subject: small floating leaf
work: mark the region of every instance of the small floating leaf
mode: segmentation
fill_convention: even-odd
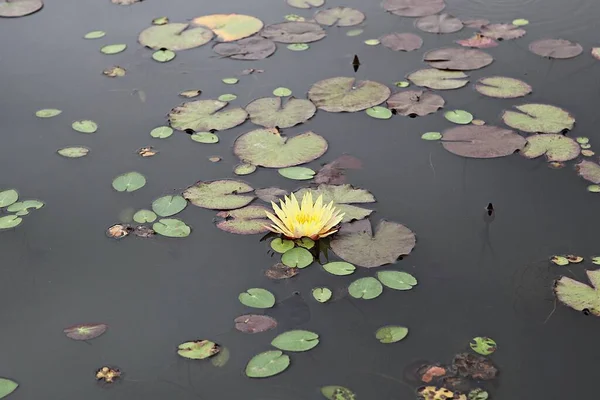
[[[368,277],[364,278],[361,278],[351,283],[348,289],[349,294],[353,297],[357,299],[361,299],[368,300],[373,299],[379,296],[383,291],[383,287],[381,283],[376,279],[372,277]]]
[[[581,144],[585,144],[589,143],[589,138],[585,137],[577,137],[576,139],[577,143]]]
[[[179,195],[168,195],[159,198],[153,201],[152,206],[152,210],[159,216],[163,217],[167,217],[172,216],[180,212],[185,209],[187,205],[187,201],[183,197]]]
[[[282,257],[282,263],[287,266],[291,268],[298,268],[302,269],[311,265],[314,259],[312,254],[304,248],[300,247],[295,247],[285,252]]]
[[[168,237],[177,238],[181,238],[189,236],[191,230],[189,226],[182,221],[178,219],[170,219],[161,219],[153,224],[153,230],[158,234]]]
[[[524,26],[529,24],[529,21],[526,19],[516,19],[512,21],[512,25],[519,26]]]
[[[105,333],[108,327],[107,325],[103,324],[84,324],[80,325],[77,325],[70,327],[64,329],[63,331],[66,335],[68,337],[74,340],[90,340],[98,337]]]
[[[85,147],[68,147],[60,149],[56,152],[63,157],[72,158],[79,158],[85,156],[89,153],[90,149]]]
[[[106,32],[99,30],[95,31],[91,31],[85,34],[83,38],[86,39],[96,39],[104,37],[106,34]]]
[[[152,57],[155,61],[163,63],[168,62],[172,60],[176,57],[176,55],[173,51],[166,49],[168,50],[159,50],[155,51],[152,55]]]
[[[187,98],[193,98],[198,96],[203,92],[200,90],[187,90],[180,93],[178,94],[181,96]]]
[[[323,265],[324,270],[331,274],[339,276],[351,275],[356,270],[355,266],[347,262],[339,261],[331,262]]]
[[[352,37],[357,36],[363,33],[365,31],[362,29],[353,29],[346,32],[346,36]]]
[[[267,290],[260,288],[250,288],[245,292],[241,293],[238,297],[240,302],[244,305],[255,308],[260,308],[265,309],[273,307],[275,304],[275,297],[272,293]]]
[[[309,250],[313,248],[315,245],[315,241],[307,237],[304,237],[300,239],[296,239],[294,242],[299,246]]]
[[[282,372],[288,368],[290,364],[290,360],[289,357],[278,350],[271,350],[259,354],[253,357],[248,363],[245,370],[246,375],[250,378],[264,378],[276,375]]]
[[[273,329],[277,327],[277,321],[271,317],[264,315],[256,315],[250,314],[248,315],[243,315],[238,317],[234,319],[235,324],[235,328],[239,331],[250,334],[261,333]]]
[[[473,119],[473,115],[467,111],[461,110],[451,110],[453,111],[448,111],[444,113],[445,118],[449,121],[454,123],[463,125],[471,123]]]
[[[223,78],[222,81],[223,83],[231,85],[236,84],[239,82],[239,79],[235,78]]]
[[[96,132],[98,128],[96,123],[94,121],[88,120],[80,120],[72,123],[72,128],[76,131],[80,132],[81,133],[92,133]]]
[[[444,106],[445,102],[441,96],[430,91],[418,90],[409,90],[396,93],[387,100],[387,106],[391,109],[395,110],[397,114],[405,116],[415,117],[416,116],[424,116],[435,112]]]
[[[217,217],[224,219],[216,223],[217,228],[230,233],[248,235],[253,234],[264,233],[268,231],[266,227],[271,223],[266,217],[266,211],[268,211],[265,207],[258,205],[251,205],[239,209],[228,211],[222,211],[217,214]]]
[[[133,220],[138,223],[144,223],[153,222],[157,219],[157,215],[152,211],[144,209],[140,210],[138,210],[133,216]]]
[[[9,189],[0,192],[0,207],[5,207],[9,206],[17,201],[19,196],[17,191],[14,189]]]
[[[310,48],[309,44],[305,43],[294,43],[286,45],[287,49],[294,51],[304,51],[309,49]]]
[[[292,93],[293,92],[289,89],[285,87],[279,87],[275,89],[272,91],[273,95],[280,97],[286,97],[291,95]]]
[[[162,17],[158,17],[153,19],[152,22],[153,25],[164,25],[168,23],[169,21],[168,17],[164,16]]]
[[[471,390],[468,394],[468,400],[486,400],[490,397],[489,396],[488,392],[483,389],[479,388],[476,388]],[[514,25],[514,22],[519,20],[512,21]]]
[[[132,192],[137,190],[145,186],[146,182],[145,177],[141,174],[137,172],[129,172],[124,174],[120,175],[113,180],[112,185],[114,189],[120,192]]]
[[[37,111],[36,111],[35,115],[40,118],[50,118],[58,115],[62,113],[62,110],[56,109],[42,109]]]
[[[246,163],[244,163],[236,165],[233,172],[237,175],[244,176],[244,175],[248,175],[256,171],[257,167],[254,165]]]
[[[270,247],[276,252],[283,254],[292,249],[295,247],[295,243],[291,240],[289,240],[278,238],[274,238],[270,243]]]
[[[154,128],[150,133],[151,137],[158,138],[162,139],[170,137],[173,133],[173,129],[171,127],[165,126],[161,126]]]
[[[325,287],[320,287],[322,288],[315,288],[312,290],[312,294],[315,299],[319,302],[324,303],[330,300],[333,294],[331,290]]]
[[[442,138],[442,134],[439,132],[427,132],[421,135],[421,137],[422,139],[432,141],[439,140]]]
[[[371,46],[375,46],[380,44],[382,42],[378,39],[368,39],[364,41],[365,44]]]
[[[220,352],[220,346],[212,341],[206,340],[197,340],[199,341],[186,342],[179,345],[177,353],[182,357],[190,359],[199,360],[205,359],[211,357],[216,354]]]
[[[403,340],[408,334],[408,328],[400,326],[386,326],[379,328],[376,332],[376,337],[380,342],[385,344],[394,343]]]
[[[107,45],[103,47],[102,47],[100,51],[105,54],[110,55],[117,54],[124,51],[127,47],[127,45],[125,44],[113,44],[111,45]]]
[[[218,97],[218,100],[221,101],[227,102],[235,100],[238,97],[234,94],[223,94]]]
[[[413,288],[418,283],[415,277],[410,274],[405,272],[388,270],[389,271],[380,271],[377,273],[377,277],[381,283],[387,287],[397,290],[409,290]]]
[[[288,14],[284,16],[284,19],[288,21],[305,21],[305,18],[296,14]]]
[[[600,265],[600,257],[596,256],[595,256],[593,257],[592,258],[592,263],[596,265]]]
[[[588,310],[586,312],[596,316],[600,316],[600,296],[598,290],[600,286],[600,270],[589,270],[585,272],[592,285],[591,286],[564,276],[559,278],[555,283],[554,287],[554,291],[559,301],[567,306],[579,311]]]
[[[321,388],[321,392],[324,397],[330,400],[356,400],[356,396],[351,390],[341,386],[326,386]]]
[[[292,330],[283,333],[274,338],[270,344],[281,350],[288,351],[301,352],[311,350],[319,344],[319,335],[313,332],[304,330]]]
[[[373,118],[380,119],[389,119],[393,116],[391,110],[385,107],[379,106],[374,106],[376,107],[372,107],[365,110],[366,114]]]
[[[600,185],[589,185],[587,188],[588,191],[592,193],[600,193]]]
[[[0,217],[0,229],[9,229],[17,226],[22,222],[22,218],[19,217],[15,215],[8,215]]]
[[[498,46],[498,42],[490,38],[483,36],[478,33],[467,39],[460,40],[454,41],[458,44],[464,47],[483,48],[489,48]]]
[[[6,397],[17,389],[19,385],[15,381],[5,378],[0,378],[0,399]]]
[[[254,195],[246,193],[252,192],[253,188],[245,183],[240,181],[230,180],[220,180],[216,181],[199,182],[183,191],[183,197],[196,206],[210,209],[223,210],[228,210],[240,208],[246,206],[254,199]]]
[[[496,342],[492,339],[488,337],[474,337],[470,343],[471,349],[477,353],[485,356],[489,355],[496,351],[497,347]]]
[[[408,81],[398,81],[394,83],[394,85],[401,88],[405,88],[411,85],[410,84]]]
[[[192,134],[194,135],[190,135],[190,139],[194,141],[199,143],[210,144],[218,143],[220,138],[216,135],[212,133],[208,132],[199,132],[197,133]]]
[[[282,168],[278,170],[279,174],[289,179],[298,180],[308,180],[313,178],[316,172],[310,168],[304,167],[288,167],[286,168]]]
[[[291,6],[296,8],[307,9],[313,7],[318,7],[322,6],[325,2],[325,0],[287,0],[287,4]]]

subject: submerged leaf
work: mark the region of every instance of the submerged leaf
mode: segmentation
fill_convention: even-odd
[[[197,100],[195,101],[187,102],[172,109],[169,115],[169,123],[175,129],[183,131],[190,128],[194,131],[206,131],[217,130],[217,131],[229,129],[239,125],[245,121],[247,117],[246,111],[239,107],[223,110],[229,103],[216,100]]]
[[[415,26],[419,29],[426,32],[440,34],[447,33],[451,33],[459,31],[463,28],[463,24],[459,19],[452,15],[445,13],[422,17],[415,22]]]
[[[186,189],[183,193],[184,198],[194,205],[205,208],[219,210],[230,210],[240,208],[246,206],[254,199],[254,195],[248,193],[252,192],[253,188],[244,182],[233,180],[220,180],[216,181],[198,182]]]
[[[319,335],[313,332],[304,330],[292,330],[283,333],[274,338],[271,343],[275,347],[281,350],[298,352],[307,351],[315,347],[319,344]]]
[[[523,149],[527,143],[526,139],[511,130],[487,125],[481,126],[469,125],[449,129],[444,132],[442,140],[445,149],[457,155],[470,158],[493,158],[507,156]]]
[[[256,315],[250,314],[248,315],[243,315],[238,317],[234,319],[235,324],[235,328],[239,331],[250,334],[261,333],[273,329],[277,327],[277,321],[271,317],[264,315]]]
[[[65,328],[63,331],[66,336],[74,340],[90,340],[96,338],[105,333],[108,327],[104,324],[83,324]]]
[[[141,45],[157,50],[164,49],[175,51],[179,51],[193,48],[204,45],[212,39],[213,35],[212,31],[203,27],[198,27],[192,28],[188,23],[170,23],[168,24],[151,26],[140,33],[138,40]]]
[[[382,103],[389,98],[391,92],[389,88],[382,84],[372,81],[357,81],[351,77],[336,77],[323,80],[316,83],[311,87],[308,93],[309,99],[320,109],[330,112],[354,112],[364,110]]]
[[[400,326],[385,326],[380,328],[376,332],[376,338],[382,343],[387,344],[391,343],[395,343],[404,339],[408,334],[408,328]]]
[[[462,71],[479,69],[485,67],[493,62],[493,57],[482,51],[473,49],[455,48],[441,48],[443,49],[431,50],[424,55],[424,61],[429,63],[431,67],[443,70],[457,70]]]
[[[269,230],[265,227],[270,225],[271,223],[266,217],[266,212],[268,209],[262,206],[255,205],[251,205],[239,209],[228,211],[222,211],[217,214],[217,217],[224,219],[216,223],[216,227],[224,231],[236,234],[246,234],[244,235],[263,233]]]
[[[158,216],[165,217],[169,217],[174,215],[180,212],[185,209],[187,205],[187,201],[183,197],[179,195],[168,195],[159,198],[153,201],[152,205],[152,209]]]
[[[241,293],[238,297],[239,301],[244,305],[255,308],[260,308],[264,309],[273,307],[275,304],[275,297],[272,293],[267,290],[260,288],[250,288],[245,292]]]
[[[591,284],[591,286],[567,277],[561,277],[555,282],[554,291],[559,301],[567,306],[576,310],[586,312],[596,316],[600,316],[600,270],[589,270],[585,272]]]
[[[445,4],[444,0],[383,0],[382,6],[385,10],[399,16],[414,17],[421,17],[436,14],[445,8]]]
[[[329,9],[321,10],[316,13],[314,17],[317,22],[323,25],[344,27],[357,25],[363,22],[365,18],[364,14],[358,10],[347,7],[335,7]]]
[[[406,77],[416,85],[434,89],[442,90],[455,89],[463,87],[469,82],[468,77],[466,74],[460,71],[446,71],[435,69],[422,69],[412,73]]]
[[[268,98],[260,98],[249,103],[246,107],[246,111],[253,123],[264,127],[271,128],[276,127],[282,129],[291,127],[305,122],[312,117],[316,111],[316,107],[311,101],[304,99],[298,99],[291,97],[283,105],[281,97],[270,97]]]
[[[276,375],[282,372],[288,368],[290,364],[290,360],[289,357],[278,350],[271,350],[259,354],[253,357],[248,363],[245,370],[246,375],[250,378],[264,378]]]
[[[576,120],[566,111],[558,107],[550,105],[533,103],[520,105],[514,107],[519,111],[504,111],[502,118],[507,125],[525,132],[532,133],[562,133],[563,130],[571,130]]]
[[[260,31],[263,27],[262,21],[255,17],[247,15],[237,14],[214,14],[198,17],[193,19],[193,24],[207,27],[213,31],[217,37],[217,40],[221,42],[230,42],[242,39],[250,36]]]
[[[318,23],[295,21],[284,22],[267,26],[261,31],[261,36],[276,42],[293,44],[298,43],[308,43],[317,41],[323,39],[326,35],[325,31]]]
[[[397,93],[393,95],[386,101],[389,108],[395,110],[397,114],[405,116],[424,116],[435,112],[444,106],[445,102],[442,97],[429,91],[417,90],[410,90]]]
[[[391,33],[381,37],[380,41],[382,45],[392,50],[397,51],[413,51],[418,49],[422,46],[423,42],[422,38],[417,35],[410,33]]]
[[[547,160],[550,162],[556,161],[561,162],[569,161],[578,157],[580,153],[580,147],[576,141],[571,138],[558,134],[542,134],[527,137],[527,144],[525,148],[522,152],[523,156],[530,159],[536,158],[545,155]]]
[[[313,198],[317,198],[322,195],[323,197],[323,204],[327,204],[332,201],[335,208],[345,214],[342,222],[348,222],[354,220],[359,220],[365,218],[371,214],[372,210],[366,209],[352,205],[358,203],[372,203],[376,201],[373,195],[365,189],[358,189],[348,184],[340,185],[335,185],[321,184],[315,189],[302,188],[294,193],[296,197],[300,199],[309,189],[312,193]]]
[[[314,259],[313,255],[306,249],[302,247],[295,247],[285,252],[282,257],[282,263],[287,266],[291,268],[305,268],[311,265]]]

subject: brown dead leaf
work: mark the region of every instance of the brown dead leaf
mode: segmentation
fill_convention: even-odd
[[[298,268],[291,268],[281,263],[277,263],[265,271],[265,276],[271,279],[276,280],[287,279],[292,277],[298,274]]]
[[[110,227],[109,227],[107,231],[106,232],[107,236],[112,238],[119,239],[120,239],[129,235],[129,234],[132,230],[132,226],[125,224],[116,224]]]

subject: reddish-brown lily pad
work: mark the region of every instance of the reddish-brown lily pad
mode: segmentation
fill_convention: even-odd
[[[21,17],[32,14],[40,10],[44,5],[43,1],[39,0],[6,0],[1,2],[0,3],[0,17],[5,17],[10,18]]]
[[[240,60],[258,60],[266,58],[273,54],[276,50],[276,44],[271,40],[257,36],[253,36],[234,42],[224,43],[220,43],[214,46],[213,49],[216,53],[222,56]]]
[[[156,50],[164,48],[173,51],[177,51],[189,49],[204,45],[212,39],[213,35],[212,31],[203,27],[191,27],[191,25],[184,23],[170,23],[163,25],[155,25],[148,28],[140,33],[138,40],[142,45]]]
[[[254,234],[264,233],[268,231],[266,226],[270,225],[270,221],[266,218],[266,213],[268,209],[262,206],[253,205],[230,211],[222,211],[217,214],[217,217],[222,218],[216,225],[219,229],[230,233],[247,235]]]
[[[445,8],[445,2],[442,0],[384,0],[382,7],[387,11],[399,16],[414,17],[421,17],[436,14]]]
[[[358,169],[362,168],[362,161],[350,155],[343,155],[335,160],[323,166],[315,176],[314,179],[315,183],[320,184],[340,185],[345,183],[345,169]]]
[[[411,90],[397,93],[391,96],[387,101],[387,107],[397,112],[395,113],[405,116],[424,116],[435,112],[444,106],[445,102],[442,97],[429,91],[417,90]]]
[[[319,24],[308,22],[293,21],[289,22],[285,22],[267,26],[262,30],[261,35],[276,42],[285,43],[308,43],[317,41],[323,39],[326,35],[325,31]]]
[[[443,133],[443,145],[445,149],[459,156],[470,158],[496,158],[510,155],[523,149],[527,143],[526,139],[509,129],[486,125],[482,126],[468,125],[449,129]]]
[[[493,39],[500,40],[509,40],[519,38],[526,34],[525,30],[517,26],[510,24],[491,24],[485,26],[481,28],[481,34],[486,37]]]
[[[419,49],[422,46],[423,42],[422,38],[417,35],[410,33],[391,33],[381,37],[380,41],[382,45],[392,50],[397,51],[411,51]]]
[[[364,21],[365,15],[358,10],[347,7],[337,7],[318,11],[313,18],[320,24],[330,26],[334,26],[334,25],[342,27],[358,25]]]
[[[583,50],[582,46],[578,43],[560,39],[545,39],[532,42],[529,47],[530,51],[540,56],[555,59],[566,59],[575,57],[581,54]]]
[[[451,33],[459,31],[463,28],[463,24],[459,19],[452,15],[446,13],[433,15],[420,18],[415,22],[415,26],[419,29],[426,32],[440,34],[447,33]]]
[[[218,210],[231,210],[240,208],[249,204],[256,197],[250,192],[254,191],[252,187],[242,181],[230,180],[217,180],[215,181],[201,181],[187,188],[183,193],[183,197],[191,203],[199,207]]]
[[[588,161],[582,161],[576,165],[576,169],[579,175],[586,180],[596,184],[600,184],[600,165],[594,162]]]
[[[433,50],[426,53],[424,57],[424,61],[428,62],[431,67],[443,70],[457,70],[461,71],[468,70],[474,70],[482,68],[492,63],[494,58],[490,55],[482,51],[473,49],[455,48],[443,48],[441,49]]]
[[[68,337],[74,340],[90,340],[98,337],[105,333],[108,327],[106,324],[83,324],[79,325],[75,325],[64,329],[63,331],[66,335]]]
[[[273,329],[277,326],[277,321],[273,318],[266,315],[258,315],[251,314],[247,315],[243,315],[238,317],[234,320],[236,329],[244,333],[254,334],[264,332]]]
[[[489,48],[498,46],[498,43],[494,40],[490,38],[483,36],[477,33],[475,35],[467,39],[460,40],[454,41],[458,44],[464,47],[479,48]]]
[[[276,127],[281,129],[291,127],[303,123],[312,118],[316,111],[316,107],[311,101],[304,99],[298,99],[291,97],[285,101],[280,97],[269,97],[254,100],[245,107],[252,122],[255,124],[270,128]]]
[[[463,25],[468,28],[479,29],[486,25],[487,25],[491,22],[490,21],[486,19],[470,19],[472,20],[467,20],[463,21]]]

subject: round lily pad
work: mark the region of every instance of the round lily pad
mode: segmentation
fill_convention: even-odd
[[[291,96],[292,92],[289,88],[283,87],[279,87],[275,89],[272,91],[273,95],[280,97],[284,97]]]
[[[464,47],[481,48],[490,48],[498,46],[498,42],[488,37],[483,36],[477,32],[476,34],[469,38],[455,41],[458,44]]]
[[[315,171],[309,168],[305,167],[289,167],[285,168],[278,169],[279,174],[289,179],[298,180],[309,180],[313,178],[316,173]]]
[[[208,340],[197,340],[199,341],[186,342],[179,345],[177,353],[182,357],[190,359],[199,360],[205,359],[211,357],[216,354],[220,351],[220,346],[213,342]]]
[[[368,39],[363,42],[366,44],[372,46],[376,46],[380,44],[382,42],[378,39]]]
[[[146,185],[146,180],[144,176],[137,172],[129,172],[124,174],[120,175],[113,180],[112,185],[115,190],[121,192],[132,192],[137,190],[141,188]]]
[[[218,181],[199,182],[188,188],[183,192],[183,197],[194,205],[205,208],[219,210],[230,210],[240,208],[249,204],[256,197],[252,194],[247,194],[253,191],[253,188],[244,182],[232,180],[216,180]]]
[[[600,165],[596,163],[589,161],[582,161],[576,165],[576,169],[579,175],[583,178],[595,184],[600,184]]]
[[[401,88],[405,88],[411,85],[410,84],[408,81],[398,81],[394,83],[394,85]]]
[[[165,126],[161,126],[154,128],[150,133],[151,136],[155,138],[166,138],[170,137],[173,133],[173,129],[171,127]]]
[[[97,124],[93,121],[89,120],[80,120],[72,123],[72,128],[76,131],[80,132],[81,133],[92,133],[96,132],[98,128]]]
[[[382,103],[389,98],[391,92],[389,88],[382,84],[372,81],[357,81],[351,77],[336,77],[323,80],[316,83],[311,87],[308,93],[309,99],[320,109],[330,112],[354,112],[364,110]]]
[[[524,104],[514,107],[519,111],[504,111],[502,118],[507,125],[513,128],[530,133],[560,133],[564,130],[572,130],[575,120],[567,111],[555,106],[544,104]]]
[[[267,26],[262,30],[261,35],[276,42],[285,43],[308,43],[317,41],[323,39],[326,35],[325,31],[318,23],[295,21],[284,22]]]
[[[245,121],[247,117],[246,111],[239,107],[223,110],[229,103],[216,100],[195,100],[197,101],[187,102],[172,109],[169,115],[169,124],[175,129],[183,131],[189,129],[196,131],[226,130],[239,125]]]
[[[237,175],[242,176],[251,174],[256,171],[257,167],[255,165],[244,163],[242,163],[235,166],[233,172]]]
[[[471,123],[473,119],[473,115],[467,111],[461,110],[452,110],[444,113],[445,118],[449,121],[454,123],[463,125]]]
[[[320,288],[315,288],[312,290],[312,294],[315,299],[316,300],[321,303],[325,303],[331,299],[333,294],[331,290],[325,287],[318,287]]]
[[[266,309],[275,306],[275,297],[272,293],[267,290],[260,288],[250,288],[245,292],[241,293],[238,297],[240,302],[245,305],[249,307]]]
[[[244,134],[237,138],[233,147],[234,154],[243,161],[258,166],[262,166],[270,168],[280,168],[298,165],[315,160],[326,152],[328,145],[324,138],[319,135],[309,131],[289,139],[272,130],[262,129],[258,129]]]
[[[138,223],[144,223],[153,222],[157,219],[157,215],[152,211],[144,209],[137,211],[133,216],[133,220]]]
[[[122,52],[127,48],[127,44],[111,44],[113,45],[109,45],[103,46],[100,50],[101,52],[108,55],[112,55],[117,54]]]
[[[313,7],[319,7],[325,4],[325,0],[287,0],[287,4],[291,6],[296,8],[307,9]]]
[[[189,24],[185,23],[170,23],[162,25],[155,25],[148,28],[141,32],[138,38],[139,43],[154,50],[165,49],[175,51],[179,51],[193,48],[204,45],[212,39],[213,35],[212,31],[203,27],[193,27]]]
[[[405,91],[394,94],[387,101],[388,108],[395,110],[397,114],[405,116],[424,116],[435,112],[444,106],[445,102],[442,97],[429,91],[417,90],[410,91]]]
[[[222,94],[224,95],[220,95],[218,98],[219,101],[229,102],[234,100],[238,97],[234,94]]]
[[[474,49],[456,48],[443,48],[441,49],[434,50],[427,52],[424,56],[424,61],[428,63],[431,67],[443,70],[457,70],[462,71],[479,69],[485,67],[493,62],[493,57],[483,51]]]
[[[395,343],[404,339],[408,334],[408,328],[400,326],[386,326],[379,328],[376,332],[376,338],[382,343],[386,344]]]
[[[393,115],[390,109],[389,109],[385,107],[378,106],[374,106],[376,107],[372,107],[365,110],[366,114],[373,118],[378,119],[390,119]]]
[[[304,43],[294,43],[286,46],[289,50],[296,51],[304,51],[309,49],[310,47],[308,44]]]
[[[560,39],[544,39],[542,40],[534,41],[529,46],[529,50],[535,54],[553,59],[566,59],[575,57],[581,54],[583,50],[582,46],[578,43]]]
[[[493,39],[500,40],[509,40],[519,38],[525,35],[526,31],[513,24],[490,24],[481,28],[481,34],[486,37]]]
[[[17,226],[22,222],[22,218],[18,216],[14,215],[6,215],[1,217],[0,218],[0,229],[9,229]]]
[[[158,216],[163,217],[169,217],[174,215],[180,212],[185,209],[187,205],[187,201],[183,197],[179,195],[168,195],[159,198],[153,201],[152,205],[152,209]]]
[[[416,85],[439,90],[455,89],[463,87],[468,83],[468,76],[464,73],[460,71],[447,71],[435,69],[424,69],[413,72],[407,78]]]
[[[432,141],[439,140],[442,138],[442,134],[439,132],[427,132],[423,134],[422,133],[421,138],[424,140]]]
[[[291,240],[289,240],[278,238],[274,238],[270,243],[270,247],[275,251],[282,254],[286,253],[287,251],[292,249],[295,247],[295,243]]]
[[[153,229],[157,234],[168,237],[177,238],[181,238],[189,236],[191,232],[191,228],[182,221],[178,219],[163,218],[159,220],[153,224]]]
[[[83,324],[81,325],[77,325],[66,328],[63,331],[68,338],[75,340],[90,340],[98,337],[105,333],[108,327],[106,324]]]
[[[228,43],[220,43],[214,46],[213,49],[219,55],[233,59],[244,60],[259,60],[267,58],[276,51],[276,45],[272,40],[257,36],[254,36],[234,42]]]
[[[361,299],[368,300],[376,298],[383,292],[383,287],[381,283],[376,279],[372,277],[364,277],[366,278],[361,278],[351,283],[348,288],[348,291],[351,296],[357,299]]]
[[[227,211],[222,211],[217,214],[217,217],[222,219],[216,223],[217,228],[230,233],[246,235],[264,233],[268,231],[267,227],[271,222],[266,217],[267,208],[257,205],[251,205],[239,209]]]
[[[586,274],[592,286],[564,276],[560,277],[554,284],[554,291],[559,301],[571,308],[580,312],[586,310],[590,314],[600,317],[600,302],[598,298],[598,292],[600,285],[600,270],[587,270]]]
[[[210,144],[218,143],[220,141],[219,140],[218,136],[212,133],[208,132],[200,132],[196,133],[192,134],[194,135],[190,135],[190,139],[194,141],[199,143]]]
[[[274,338],[270,344],[281,350],[287,351],[300,352],[311,350],[319,344],[319,335],[313,332],[304,330],[292,330],[283,333]]]
[[[331,274],[340,276],[351,275],[356,270],[355,266],[349,263],[341,261],[336,261],[334,262],[330,262],[323,265],[324,270]]]
[[[42,109],[37,111],[36,111],[35,115],[40,118],[50,118],[58,115],[62,113],[62,110],[56,109]]]
[[[523,149],[527,143],[526,139],[511,130],[487,125],[481,126],[469,125],[449,129],[443,133],[443,145],[445,149],[457,155],[470,158],[493,158],[507,156]]]
[[[7,207],[7,211],[12,213],[15,212],[17,216],[28,215],[30,209],[38,209],[42,208],[45,204],[41,201],[37,200],[26,200],[24,201],[16,202]]]
[[[17,201],[19,196],[17,191],[14,189],[9,189],[0,192],[0,208],[9,206]]]
[[[313,199],[323,195],[323,204],[327,204],[333,200],[334,207],[344,213],[343,222],[348,222],[354,220],[359,220],[365,218],[371,214],[372,210],[367,209],[353,205],[359,203],[370,203],[375,202],[374,196],[366,190],[353,187],[347,184],[343,185],[320,184],[316,189],[302,189],[295,192],[295,197],[301,199],[307,190],[311,190]]]
[[[579,156],[581,149],[577,142],[571,138],[558,134],[540,134],[527,137],[527,144],[521,154],[525,157],[531,159],[545,155],[549,162],[565,162],[576,158]]]
[[[569,264],[569,261],[566,257],[562,256],[554,256],[550,258],[550,261],[554,264],[560,266],[565,266]]]
[[[197,97],[203,92],[200,90],[187,90],[180,93],[178,94],[181,96],[187,98],[192,98]]]
[[[417,280],[410,274],[405,272],[389,270],[387,271],[381,271],[377,272],[377,277],[382,284],[392,289],[399,290],[409,290],[413,288],[417,284]]]
[[[418,49],[422,46],[423,42],[422,38],[417,35],[410,33],[391,33],[383,36],[380,39],[381,44],[386,47],[392,50],[397,51],[413,51]]]
[[[192,19],[194,24],[206,27],[212,30],[215,34],[219,42],[230,42],[242,39],[251,36],[260,31],[263,27],[262,21],[255,17],[241,14],[213,14]]]
[[[66,147],[58,150],[57,153],[62,156],[68,158],[79,158],[85,156],[89,153],[90,149],[85,147],[79,146],[75,147]]]
[[[291,127],[305,122],[313,116],[316,111],[316,107],[311,101],[304,99],[289,98],[284,105],[281,97],[270,97],[266,98],[261,98],[253,101],[246,106],[246,111],[254,124],[260,125],[269,128],[277,127],[282,129]]]
[[[303,237],[299,239],[297,239],[293,242],[297,243],[295,244],[306,249],[312,249],[315,245],[315,241],[307,237]]]
[[[577,143],[581,144],[585,144],[589,143],[589,138],[585,137],[577,137],[576,140]]]
[[[161,63],[168,62],[174,59],[176,55],[173,51],[169,50],[157,50],[152,54],[152,58],[156,61]]]
[[[253,357],[248,363],[245,370],[246,375],[251,378],[264,378],[276,375],[286,370],[290,364],[290,357],[277,350],[271,350],[259,354]]]
[[[506,77],[494,76],[492,77],[482,78],[476,83],[475,88],[478,92],[489,97],[502,98],[515,98],[522,97],[532,92],[531,86],[524,82],[517,79]]]
[[[459,31],[463,28],[463,24],[461,20],[452,15],[445,13],[422,17],[415,22],[415,26],[419,29],[426,32],[440,34],[447,33],[451,33]]]
[[[436,14],[445,8],[445,4],[444,0],[383,0],[382,6],[385,10],[399,16],[412,17],[421,17]]]
[[[261,333],[273,329],[277,327],[277,321],[273,318],[266,315],[256,315],[251,314],[247,315],[243,315],[238,317],[234,319],[236,329],[241,332],[250,334]]]
[[[524,26],[529,24],[529,21],[526,19],[516,19],[512,21],[512,24],[516,26]]]
[[[21,17],[32,14],[38,11],[42,8],[44,4],[42,0],[7,0],[0,3],[0,17],[5,17],[10,18]]]
[[[313,255],[309,251],[304,248],[300,247],[296,247],[289,250],[284,253],[281,260],[283,264],[291,268],[305,268],[311,265],[314,260]]]
[[[344,27],[357,25],[363,22],[365,18],[364,14],[358,10],[347,7],[336,7],[318,11],[315,15],[314,18],[319,24],[329,26],[334,26]]]
[[[497,344],[492,338],[486,337],[475,337],[470,343],[471,349],[477,353],[485,356],[489,355],[495,352],[497,348]]]

